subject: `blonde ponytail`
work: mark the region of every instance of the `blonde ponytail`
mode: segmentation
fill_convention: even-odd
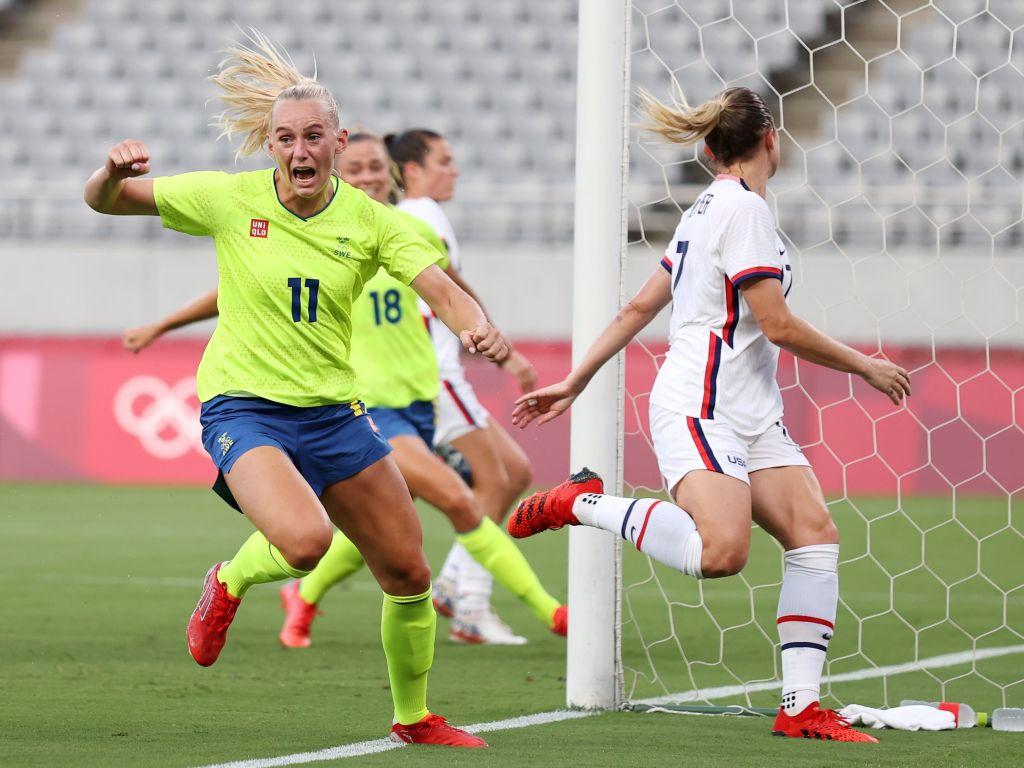
[[[647,118],[641,128],[654,133],[671,142],[687,146],[704,139],[715,163],[726,167],[754,152],[764,134],[774,128],[774,119],[763,98],[751,89],[743,87],[732,87],[696,107],[689,107],[681,92],[678,101],[673,107],[666,105],[644,90],[638,92],[640,112]]]
[[[656,134],[670,142],[686,146],[691,145],[703,139],[718,126],[721,116],[727,105],[726,93],[722,93],[693,109],[687,105],[684,97],[682,105],[668,106],[645,90],[639,89],[638,94],[640,111],[646,119],[642,129]]]
[[[256,29],[251,29],[247,36],[251,45],[240,43],[227,48],[226,57],[220,62],[218,74],[209,77],[221,90],[220,98],[227,108],[216,117],[215,124],[221,131],[219,137],[230,137],[237,133],[242,134],[243,140],[235,157],[254,154],[262,150],[269,137],[272,112],[278,100],[314,100],[322,102],[334,127],[340,126],[338,107],[329,90],[313,77],[306,77],[299,72],[287,51],[274,45],[270,39]]]

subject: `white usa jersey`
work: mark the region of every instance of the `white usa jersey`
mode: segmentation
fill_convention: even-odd
[[[764,336],[738,288],[747,280],[765,277],[779,279],[787,297],[792,285],[792,273],[784,245],[776,234],[773,218],[765,201],[738,177],[719,175],[684,213],[661,263],[671,276],[672,302],[668,352],[651,393],[651,403],[688,417],[726,421],[737,433],[749,436],[759,435],[782,418],[783,404],[776,376],[779,349]]]
[[[437,358],[441,380],[461,379],[464,374],[461,362],[462,345],[458,337],[434,315],[427,303],[420,299],[419,303],[421,311],[429,327]],[[457,271],[461,271],[461,266],[459,245],[451,224],[440,205],[430,197],[406,198],[397,204],[398,208],[417,217],[431,226],[446,245],[450,265]]]

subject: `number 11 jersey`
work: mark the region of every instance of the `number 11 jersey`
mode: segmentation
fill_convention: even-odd
[[[381,266],[407,286],[428,266],[441,260],[438,251],[410,229],[395,211],[370,199],[365,193],[333,178],[334,196],[319,212],[303,219],[290,211],[278,200],[273,169],[243,173],[199,172],[154,179],[154,197],[164,226],[191,235],[212,237],[216,247],[219,278],[218,325],[205,351],[197,373],[197,394],[203,403],[218,395],[253,396],[284,404],[305,407],[351,402],[360,398],[355,372],[349,362],[352,328],[352,303]]]

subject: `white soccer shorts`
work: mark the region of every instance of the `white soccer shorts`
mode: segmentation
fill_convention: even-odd
[[[660,470],[670,491],[692,470],[706,470],[723,473],[749,484],[749,473],[762,469],[787,466],[811,466],[799,446],[793,441],[781,420],[774,423],[764,432],[753,437],[739,435],[726,422],[689,417],[652,404],[650,408],[650,424],[653,443]]]
[[[435,445],[442,443],[450,443],[476,429],[484,429],[488,426],[490,415],[486,408],[479,402],[470,383],[463,377],[442,378],[438,402],[438,417],[434,441]]]

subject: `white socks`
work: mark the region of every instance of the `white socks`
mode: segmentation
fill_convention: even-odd
[[[783,687],[782,692],[782,707],[788,715],[797,715],[811,703],[819,700],[822,671],[829,643],[833,635],[838,597],[838,544],[820,544],[790,550],[785,553],[786,564],[779,601],[777,624],[781,647]]]
[[[701,564],[703,544],[693,519],[681,508],[670,502],[651,499],[632,499],[600,494],[582,494],[575,499],[572,512],[582,524],[610,531],[633,543],[637,549],[662,563],[691,576],[702,579]]]
[[[452,581],[456,587],[456,611],[462,616],[484,611],[489,607],[493,584],[493,576],[469,554],[462,544],[456,541],[451,548],[440,573],[440,577]]]

